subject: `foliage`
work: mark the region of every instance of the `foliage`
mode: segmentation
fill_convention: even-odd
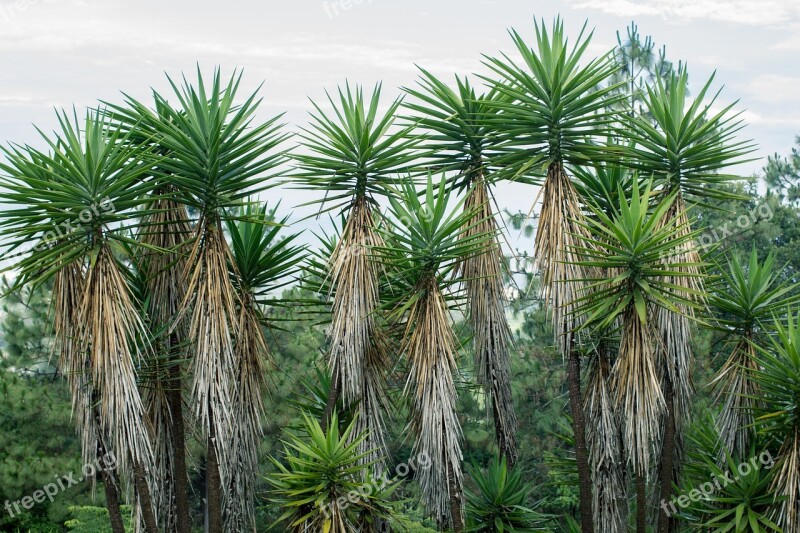
[[[474,463],[469,469],[470,475],[477,488],[477,493],[467,492],[467,515],[469,531],[484,532],[522,532],[545,531],[546,521],[542,515],[527,507],[528,494],[531,488],[523,482],[521,472],[517,467],[509,469],[505,458],[495,458],[489,464],[484,472]]]

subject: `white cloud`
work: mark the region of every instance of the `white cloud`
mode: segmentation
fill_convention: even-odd
[[[768,74],[757,76],[742,84],[736,86],[749,95],[753,99],[759,100],[772,103],[793,102],[797,101],[797,95],[800,88],[800,77],[792,76]]]
[[[747,124],[770,126],[794,126],[795,128],[800,129],[800,115],[789,115],[771,116],[765,115],[749,110],[745,110],[740,114],[740,118]]]
[[[572,9],[590,9],[599,10],[605,13],[629,18],[639,16],[656,16],[669,20],[683,20],[704,19],[758,26],[765,25],[772,26],[789,24],[800,19],[800,2],[795,0],[624,0],[567,0]]]

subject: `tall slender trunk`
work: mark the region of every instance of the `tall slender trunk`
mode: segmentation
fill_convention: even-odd
[[[121,511],[119,493],[119,483],[115,471],[109,468],[102,468],[99,473],[102,480],[106,499],[106,505],[108,510],[111,527],[113,533],[125,533],[125,529]],[[101,465],[107,453],[102,442],[98,442],[97,449],[97,456]]]
[[[456,533],[463,533],[465,530],[465,526],[462,512],[463,492],[458,483],[457,483],[453,474],[452,468],[449,464],[447,468],[448,473],[450,500],[450,509],[453,532]]]
[[[181,369],[176,360],[178,354],[174,354],[172,365],[169,370],[170,376],[170,384],[168,396],[173,419],[172,432],[174,456],[173,461],[174,472],[172,472],[174,486],[177,533],[191,533],[191,522],[189,510],[188,487],[189,487],[186,463],[185,431],[183,414]],[[174,333],[170,339],[171,350],[177,350],[177,337]]]
[[[646,479],[644,474],[638,473],[636,476],[636,533],[646,533],[647,504],[646,485]]]
[[[222,511],[221,476],[220,477],[219,463],[216,451],[216,436],[215,425],[211,424],[209,430],[209,436],[207,442],[207,464],[206,487],[206,502],[208,517],[208,533],[222,533],[223,528]]]
[[[673,482],[673,461],[675,449],[675,440],[676,436],[675,431],[674,392],[671,380],[665,376],[664,385],[664,394],[667,408],[664,425],[664,434],[662,444],[660,463],[661,468],[660,477],[660,502],[669,502],[672,496]],[[671,533],[674,528],[674,520],[668,515],[664,513],[659,513],[658,528],[658,533]]]
[[[572,418],[579,483],[579,506],[581,517],[581,527],[582,533],[593,533],[592,490],[591,472],[589,467],[585,428],[585,418],[582,406],[581,391],[580,362],[580,356],[574,349],[568,356],[568,375],[569,399]]]
[[[513,468],[516,463],[517,455],[515,436],[510,432],[514,432],[514,428],[507,428],[505,422],[508,418],[508,414],[503,412],[502,405],[497,399],[503,397],[503,386],[498,378],[493,378],[491,386],[493,402],[492,400],[493,417],[495,424],[495,433],[500,455],[506,457],[507,466],[509,470]]]
[[[341,393],[341,381],[336,377],[336,373],[335,371],[333,376],[332,376],[326,405],[320,425],[323,433],[325,433],[331,420]]]
[[[152,500],[147,478],[147,474],[141,463],[136,463],[133,468],[134,472],[134,484],[139,505],[141,510],[144,529],[148,533],[158,533],[158,529],[152,502]]]

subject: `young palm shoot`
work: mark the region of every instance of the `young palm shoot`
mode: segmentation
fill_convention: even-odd
[[[419,115],[411,118],[418,127],[430,132],[426,146],[433,150],[434,163],[454,173],[453,188],[467,193],[464,210],[473,214],[473,218],[467,222],[463,237],[470,240],[474,233],[495,235],[482,252],[466,258],[459,265],[467,296],[468,314],[474,339],[474,364],[478,380],[490,398],[495,426],[495,436],[500,453],[512,467],[517,458],[516,431],[517,423],[511,390],[511,369],[509,353],[511,347],[512,337],[506,316],[506,299],[503,282],[503,258],[498,225],[492,206],[494,200],[490,187],[494,182],[492,174],[487,170],[491,139],[485,118],[498,109],[490,104],[501,95],[495,91],[477,96],[467,80],[456,77],[456,91],[423,69],[419,89],[404,89],[418,101],[405,104]]]
[[[237,356],[234,378],[236,385],[232,399],[232,410],[235,422],[232,426],[230,439],[232,475],[227,484],[223,500],[225,505],[225,531],[255,530],[255,489],[259,466],[259,445],[263,436],[264,400],[267,394],[267,369],[272,366],[265,336],[265,319],[263,307],[267,304],[269,295],[293,280],[287,275],[302,258],[303,247],[291,245],[297,234],[280,239],[279,232],[288,219],[274,221],[275,211],[249,202],[238,209],[233,218],[226,221],[232,245],[233,260],[230,276],[237,291],[240,330],[233,345]]]
[[[797,400],[800,396],[800,313],[794,313],[790,310],[786,318],[774,320],[775,336],[768,347],[758,347],[758,363],[752,371],[752,377],[764,395],[771,401],[757,405],[756,420],[760,432],[780,446],[770,491],[773,496],[774,511],[771,518],[785,533],[800,533],[800,405]]]
[[[685,265],[663,261],[695,235],[663,223],[672,207],[674,195],[656,204],[649,186],[641,193],[638,184],[634,182],[630,200],[623,201],[618,212],[612,217],[596,207],[591,207],[593,216],[587,219],[584,227],[593,236],[584,238],[577,252],[587,257],[580,265],[608,275],[589,280],[588,293],[577,301],[576,313],[586,320],[585,326],[603,332],[619,320],[621,324],[619,354],[611,372],[612,389],[618,415],[623,422],[623,440],[629,464],[639,479],[637,490],[637,531],[645,531],[646,499],[643,485],[648,476],[653,452],[660,436],[659,423],[666,407],[657,373],[655,352],[659,337],[652,324],[652,314],[657,308],[664,307],[677,312],[677,304],[691,305],[691,290],[663,281],[667,275],[676,275],[677,268]]]
[[[570,47],[561,20],[556,18],[550,33],[543,25],[535,24],[536,46],[532,49],[515,30],[511,30],[511,36],[522,59],[521,65],[504,54],[501,58],[487,58],[486,63],[498,80],[486,79],[496,91],[510,99],[494,102],[500,112],[486,120],[495,128],[504,153],[498,160],[508,167],[512,178],[520,177],[541,167],[547,170],[540,194],[542,202],[535,242],[535,259],[541,275],[542,297],[551,310],[556,343],[568,363],[568,378],[580,483],[580,508],[584,533],[592,531],[590,477],[580,394],[580,356],[573,348],[575,325],[572,304],[582,294],[583,285],[576,281],[586,277],[575,253],[585,231],[581,223],[582,213],[578,195],[567,171],[568,167],[579,167],[601,157],[592,142],[594,136],[605,136],[612,119],[610,109],[614,101],[610,96],[616,86],[605,86],[617,68],[610,53],[581,66],[591,36],[582,31],[574,45]]]
[[[473,216],[471,212],[457,212],[462,208],[463,200],[448,207],[451,198],[444,176],[436,188],[430,176],[422,200],[412,182],[404,184],[397,198],[390,196],[392,211],[385,230],[388,244],[378,250],[387,266],[395,275],[394,294],[400,295],[394,310],[396,316],[405,322],[402,351],[411,365],[405,390],[411,401],[409,426],[415,437],[414,454],[429,457],[431,467],[417,473],[425,506],[442,528],[450,526],[456,531],[464,531],[464,513],[461,430],[456,410],[457,398],[454,375],[457,371],[458,347],[452,324],[450,305],[455,284],[464,281],[453,275],[463,258],[479,253],[493,235],[470,233],[469,237],[462,236]]]
[[[235,73],[225,85],[218,70],[208,88],[198,70],[197,86],[185,81],[180,87],[170,80],[177,106],[173,108],[164,97],[154,91],[155,104],[159,119],[154,125],[158,145],[165,156],[159,159],[160,180],[180,193],[177,201],[197,212],[199,218],[194,226],[183,278],[187,280],[186,295],[172,327],[177,328],[185,316],[188,323],[187,335],[193,344],[190,371],[192,375],[191,393],[195,416],[207,441],[207,499],[210,531],[222,531],[222,486],[227,484],[242,467],[232,462],[233,453],[230,440],[237,371],[241,354],[235,351],[235,339],[247,325],[241,323],[235,285],[229,274],[231,253],[223,232],[223,222],[229,219],[228,209],[238,207],[242,199],[268,187],[275,167],[285,162],[284,153],[275,149],[287,137],[279,131],[278,116],[258,125],[252,122],[260,101],[255,92],[239,104],[235,103],[242,73]],[[146,106],[128,98],[131,114],[145,114]],[[252,503],[237,501],[243,508]]]
[[[60,130],[53,141],[44,136],[51,153],[46,154],[29,147],[4,150],[9,162],[1,167],[8,176],[2,183],[4,201],[17,207],[3,211],[0,223],[13,248],[36,242],[15,266],[20,271],[18,284],[38,286],[55,276],[55,326],[58,345],[61,349],[61,367],[70,380],[75,411],[82,411],[76,419],[80,425],[84,460],[93,461],[101,447],[118,455],[122,474],[131,473],[146,531],[156,531],[155,515],[150,497],[153,456],[150,431],[137,383],[136,368],[143,355],[135,347],[135,340],[149,338],[125,277],[119,245],[128,241],[124,226],[131,223],[151,185],[146,179],[150,162],[128,146],[120,130],[107,128],[101,112],[89,112],[81,126],[76,115],[72,121],[65,113],[59,115]],[[106,484],[116,481],[107,476]]]
[[[665,223],[682,228],[683,233],[691,232],[691,225],[687,216],[687,204],[709,205],[710,200],[730,198],[730,194],[714,186],[741,178],[720,172],[727,167],[740,163],[753,148],[749,141],[735,141],[735,135],[743,126],[737,115],[730,113],[735,102],[716,113],[709,111],[719,93],[705,102],[714,75],[705,84],[693,101],[687,101],[688,72],[682,68],[663,79],[659,78],[643,97],[646,113],[627,120],[630,138],[635,144],[631,160],[643,175],[653,176],[666,193],[675,195],[675,201]],[[676,314],[665,308],[658,309],[655,318],[663,341],[659,356],[659,374],[662,378],[667,404],[664,423],[666,438],[662,445],[662,457],[660,462],[662,499],[670,500],[673,483],[677,482],[681,460],[683,427],[688,416],[692,388],[690,376],[692,363],[690,319],[691,311],[680,305]],[[697,265],[701,262],[694,243],[687,241],[677,252],[676,262],[688,265],[679,269],[684,275],[673,276],[665,281],[701,293],[701,278]],[[671,528],[664,519],[659,530],[666,533]]]
[[[509,468],[505,459],[495,457],[483,473],[474,463],[469,468],[469,473],[477,488],[475,493],[467,492],[467,512],[469,531],[479,533],[490,533],[502,531],[529,533],[549,530],[546,517],[526,506],[530,487],[525,484],[520,468]]]
[[[320,212],[340,209],[346,219],[340,237],[329,259],[327,274],[332,302],[332,318],[328,358],[333,384],[322,426],[324,430],[340,395],[345,407],[357,404],[359,425],[356,434],[369,430],[362,443],[363,451],[379,449],[384,443],[381,405],[385,404],[385,338],[378,324],[380,268],[369,253],[372,248],[383,246],[383,238],[377,230],[375,214],[378,198],[388,194],[398,172],[411,163],[414,154],[410,151],[418,142],[409,136],[409,128],[394,128],[393,124],[400,104],[399,100],[393,101],[383,113],[379,112],[381,89],[379,84],[367,100],[359,86],[353,90],[348,86],[338,91],[338,100],[328,97],[333,113],[327,113],[315,103],[311,126],[300,134],[306,153],[294,155],[299,170],[294,179],[303,188],[326,192],[320,201]]]
[[[285,530],[295,533],[318,532],[335,533],[368,532],[377,531],[374,524],[381,522],[392,524],[403,516],[398,504],[390,499],[398,481],[390,481],[385,477],[374,477],[368,472],[364,478],[364,454],[359,451],[367,434],[354,435],[356,420],[352,421],[342,432],[339,428],[338,415],[333,412],[328,430],[324,432],[317,421],[304,414],[304,428],[306,435],[293,435],[284,442],[283,462],[271,458],[278,471],[267,478],[273,489],[272,501],[280,506],[284,511],[274,526],[282,524]]]
[[[762,323],[775,315],[797,298],[788,296],[793,287],[780,281],[774,266],[775,254],[768,255],[762,263],[753,247],[747,264],[743,265],[735,254],[730,257],[727,269],[719,268],[721,275],[713,287],[707,303],[719,313],[717,320],[719,330],[727,335],[732,346],[729,357],[712,382],[717,388],[716,402],[722,402],[722,407],[717,419],[717,424],[722,446],[718,459],[723,466],[729,456],[740,461],[747,460],[754,437],[754,411],[761,395],[753,380],[754,372],[758,370],[756,355],[756,345],[764,345],[765,341]]]

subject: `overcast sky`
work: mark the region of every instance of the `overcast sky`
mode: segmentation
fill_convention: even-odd
[[[800,130],[800,0],[477,0],[359,0],[299,0],[278,2],[137,0],[0,0],[0,141],[39,143],[32,123],[50,131],[55,125],[53,107],[92,106],[100,99],[118,101],[120,90],[147,100],[150,87],[166,90],[165,73],[178,77],[182,71],[192,75],[197,63],[207,72],[219,64],[227,75],[236,67],[245,68],[244,89],[251,90],[263,82],[263,117],[286,111],[285,121],[294,126],[305,123],[310,97],[317,100],[346,79],[370,85],[382,79],[387,97],[399,94],[397,87],[414,83],[417,63],[439,75],[464,74],[481,69],[481,55],[511,50],[507,29],[512,26],[532,40],[534,16],[549,21],[560,13],[573,39],[586,20],[595,31],[590,52],[598,55],[611,49],[632,19],[638,22],[641,34],[652,36],[657,46],[666,45],[668,58],[688,62],[693,91],[716,69],[715,90],[724,86],[719,104],[738,100],[748,125],[742,134],[757,141],[759,158],[776,152],[787,154]],[[534,191],[509,184],[498,191],[500,203],[512,209],[529,209]],[[757,161],[737,170],[748,174],[759,169],[764,161]],[[285,208],[302,199],[293,192],[282,202]]]

